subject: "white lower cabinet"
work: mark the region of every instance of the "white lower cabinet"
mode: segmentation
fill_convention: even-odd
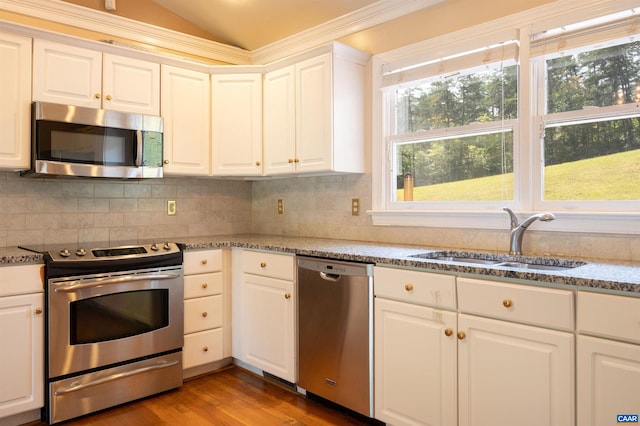
[[[392,425],[496,425],[575,426],[575,377],[574,296],[573,291],[451,276],[420,271],[376,267],[374,276],[375,302],[375,417]]]
[[[374,342],[375,418],[394,425],[455,425],[457,417],[457,344],[455,333],[457,321],[457,313],[446,309],[455,309],[455,277],[445,275],[381,267],[374,267]]]
[[[457,416],[456,355],[456,339],[453,331],[456,327],[456,313],[379,298],[375,299],[375,417],[392,425],[455,425]]]
[[[247,250],[234,251],[234,278],[233,291],[233,356],[248,365],[293,383],[297,381],[296,331],[295,324],[295,259],[293,255],[262,252]]]
[[[459,405],[459,425],[504,425],[515,424],[524,426],[561,425],[574,425],[574,376],[573,372],[574,336],[569,333],[461,314],[458,319],[459,338],[458,351]]]
[[[458,277],[457,281],[458,301],[458,359],[459,425],[503,425],[512,424],[538,426],[575,425],[575,375],[574,298],[573,291]]]
[[[636,416],[633,424],[637,424],[640,413],[640,392],[638,388],[640,381],[640,298],[582,292],[578,292],[578,325],[577,358],[577,421],[580,426],[596,426],[622,423],[618,420],[633,420],[632,416]],[[630,416],[619,419],[618,416]]]
[[[37,410],[44,405],[44,360],[44,307],[43,284],[40,274],[41,265],[0,267],[0,340],[3,346],[0,367],[0,419],[21,414],[31,410]]]
[[[206,372],[203,367],[208,365],[212,366],[211,370],[217,367],[214,363],[230,356],[230,348],[225,343],[229,330],[229,323],[230,318],[228,298],[230,293],[225,290],[225,282],[223,270],[223,250],[218,248],[213,250],[193,251],[184,252],[184,269],[185,273],[184,282],[184,325],[183,370],[199,368],[191,374],[187,372],[185,377]]]

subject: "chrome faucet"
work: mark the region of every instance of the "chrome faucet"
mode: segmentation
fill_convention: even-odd
[[[510,238],[510,255],[522,255],[522,241],[525,232],[534,221],[538,220],[547,222],[555,219],[555,214],[547,212],[535,214],[526,219],[521,225],[518,220],[518,219],[511,209],[505,207],[502,209],[510,215],[511,222],[510,229],[511,227]]]

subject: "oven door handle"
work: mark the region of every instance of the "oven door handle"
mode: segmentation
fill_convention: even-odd
[[[53,393],[56,396],[67,394],[73,392],[80,391],[84,389],[121,379],[151,371],[159,370],[176,365],[179,361],[172,361],[168,362],[166,361],[155,365],[139,368],[134,370],[121,373],[114,374],[107,377],[82,384],[74,381],[69,387],[57,390]]]
[[[72,281],[60,287],[55,288],[54,292],[72,292],[78,290],[106,285],[120,284],[124,282],[155,280],[160,280],[175,279],[181,276],[178,274],[161,274],[141,275],[137,275],[129,275],[111,278],[91,280],[82,282],[80,281]]]

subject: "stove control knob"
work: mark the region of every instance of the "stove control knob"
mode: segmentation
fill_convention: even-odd
[[[71,254],[69,250],[68,249],[65,249],[61,250],[60,253],[59,253],[61,257],[68,258]]]
[[[155,243],[153,243],[150,248],[151,248],[152,251],[158,251],[159,249],[158,245]]]
[[[87,253],[85,249],[81,248],[77,250],[76,253],[77,256],[82,257],[86,255]]]
[[[166,242],[163,247],[166,250],[170,250],[171,248],[171,244],[168,242]]]

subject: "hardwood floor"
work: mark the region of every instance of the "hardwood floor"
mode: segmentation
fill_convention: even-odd
[[[355,415],[333,408],[328,405],[311,400],[291,390],[238,367],[233,366],[219,372],[186,381],[181,388],[63,423],[72,426],[90,425],[95,426],[106,426],[187,425],[191,426],[212,425],[362,425],[371,423]]]

